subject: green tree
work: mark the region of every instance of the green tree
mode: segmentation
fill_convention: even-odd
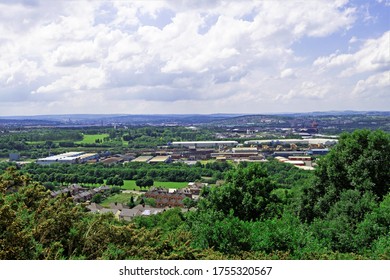
[[[208,194],[206,200],[199,204],[201,208],[212,208],[218,211],[222,211],[226,215],[233,211],[234,215],[243,220],[256,220],[270,217],[277,216],[281,213],[281,208],[280,199],[275,195],[271,193],[276,187],[260,164],[254,163],[246,166],[240,164],[236,170],[230,171],[227,175],[226,184],[220,187],[213,188]]]
[[[141,188],[147,188],[153,186],[154,182],[152,178],[148,177],[143,177],[145,178],[140,178],[136,180],[136,185]]]
[[[340,138],[339,143],[332,149],[328,155],[319,160],[318,167],[315,173],[316,179],[314,184],[303,189],[302,201],[300,215],[303,220],[311,221],[316,217],[325,217],[329,212],[333,205],[339,201],[342,193],[344,193],[348,190],[354,190],[361,193],[356,195],[363,198],[368,191],[378,202],[389,192],[390,172],[390,135],[381,131],[357,130],[350,134],[343,134]],[[360,221],[364,213],[360,213]]]
[[[194,248],[203,248],[201,249],[213,248],[218,251],[229,254],[237,253],[241,251],[250,250],[249,235],[250,237],[248,223],[241,220],[233,215],[233,211],[226,215],[219,211],[208,209],[208,210],[191,213],[189,215],[189,224],[194,237],[193,244]]]
[[[184,206],[188,209],[192,208],[190,207],[195,207],[197,205],[196,201],[195,201],[192,199],[188,197],[185,197],[182,202],[183,202]]]
[[[97,203],[101,203],[103,200],[102,194],[98,193],[96,194],[92,197],[91,202]]]

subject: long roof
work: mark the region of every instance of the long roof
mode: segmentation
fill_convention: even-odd
[[[175,145],[187,145],[204,144],[238,144],[238,142],[236,141],[181,141],[179,142],[173,142],[170,144]]]
[[[47,157],[43,158],[39,158],[38,161],[50,161],[67,160],[71,160],[78,157],[79,156],[84,154],[84,152],[66,152],[68,153],[64,153]]]
[[[243,142],[246,144],[259,144],[278,143],[299,143],[316,144],[335,143],[339,142],[338,141],[337,139],[321,138],[311,138],[309,139],[278,139],[258,140],[250,140]]]

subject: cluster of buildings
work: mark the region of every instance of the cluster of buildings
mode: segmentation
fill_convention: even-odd
[[[56,163],[76,164],[81,163],[93,163],[100,162],[106,165],[109,165],[126,162],[134,162],[157,163],[170,163],[172,160],[172,156],[168,155],[142,156],[136,157],[132,155],[122,155],[104,156],[100,157],[100,155],[96,153],[74,152],[69,152],[47,157],[37,159],[36,163],[42,165],[46,165]]]
[[[93,213],[112,213],[118,219],[129,220],[137,216],[148,216],[153,215],[174,207],[180,207],[185,212],[183,199],[188,198],[194,200],[198,199],[201,189],[209,185],[205,183],[195,182],[190,182],[186,188],[180,189],[169,189],[154,187],[147,191],[144,195],[145,198],[150,198],[154,199],[156,203],[156,207],[149,206],[144,204],[140,204],[132,208],[129,207],[121,203],[111,203],[109,207],[107,208],[95,203],[90,203],[86,208]],[[90,202],[95,194],[109,195],[111,189],[107,186],[102,186],[92,189],[88,188],[84,188],[77,184],[73,184],[69,186],[52,192],[50,196],[55,197],[64,194],[72,198],[75,203]]]
[[[283,145],[287,144],[304,145],[309,147],[322,146],[330,146],[335,145],[338,141],[337,139],[331,138],[314,138],[294,139],[290,139],[286,138],[288,139],[281,139],[259,140],[249,140],[244,142],[244,144],[249,145],[269,145],[267,146]]]
[[[199,198],[200,190],[208,184],[192,182],[188,184],[187,188],[181,189],[168,189],[154,187],[144,194],[145,198],[150,198],[154,199],[156,203],[156,207],[148,206],[150,205],[140,204],[132,208],[131,208],[121,203],[111,203],[108,209],[96,203],[92,203],[86,207],[91,213],[112,213],[118,220],[126,220],[128,221],[137,216],[148,216],[157,214],[174,207],[182,208],[182,211],[187,211],[183,202],[185,198],[195,199]]]
[[[288,158],[280,156],[275,156],[275,159],[279,161],[287,164],[291,164],[295,166],[300,169],[307,170],[314,170],[314,165],[312,161],[312,157],[308,156],[288,156]]]
[[[207,187],[208,183],[192,182],[188,184],[187,188],[179,189],[174,189],[158,188],[154,187],[145,193],[145,197],[154,199],[157,207],[183,207],[185,206],[183,202],[184,198],[194,199],[198,199],[200,192],[203,187]]]
[[[163,208],[157,208],[146,205],[140,204],[132,208],[131,208],[121,203],[111,203],[109,208],[105,208],[97,203],[92,203],[86,207],[90,212],[103,214],[106,213],[111,213],[119,220],[124,220],[128,221],[135,217],[140,216],[149,216],[157,214],[166,210]]]
[[[149,151],[142,151],[141,156],[136,156],[135,154],[115,155],[100,155],[96,153],[74,152],[69,152],[38,159],[36,162],[41,165],[56,163],[66,163],[70,164],[98,162],[109,165],[126,162],[140,162],[152,164],[165,163],[170,163],[174,161],[182,161],[190,163],[201,160],[208,160],[213,159],[219,161],[224,161],[228,160],[235,161],[265,161],[266,157],[273,156],[273,157],[280,156],[288,158],[290,156],[311,156],[324,155],[329,152],[329,147],[337,143],[338,139],[328,138],[309,138],[305,139],[282,139],[260,140],[249,140],[240,145],[237,141],[192,141],[174,142],[170,143],[166,146],[161,146]]]
[[[220,161],[232,160],[233,161],[265,161],[266,157],[273,156],[279,156],[279,153],[288,154],[285,156],[296,155],[302,155],[311,156],[324,155],[329,152],[329,147],[337,143],[338,139],[320,138],[311,138],[309,139],[289,139],[251,140],[245,141],[244,144],[240,144],[236,141],[203,141],[181,142],[173,142],[167,147],[165,147],[165,153],[170,156],[172,160],[185,160],[192,161],[213,159]],[[160,147],[159,153],[163,153],[163,147]]]
[[[69,186],[56,191],[52,191],[51,194],[52,198],[62,194],[65,194],[71,197],[75,203],[85,202],[91,200],[93,196],[100,193],[101,194],[109,194],[110,192],[110,187],[106,186],[102,186],[95,188],[92,189],[88,188],[84,188],[79,185],[75,184],[73,184]]]

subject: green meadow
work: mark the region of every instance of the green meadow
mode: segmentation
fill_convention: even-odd
[[[94,134],[88,135],[90,134],[84,134],[83,136],[83,140],[77,142],[75,143],[90,144],[94,144],[97,139],[102,140],[107,137],[109,137],[109,134]]]
[[[188,184],[188,182],[166,182],[154,181],[154,185],[153,186],[157,187],[170,188],[174,188],[178,189],[181,188],[185,188]],[[137,186],[136,185],[136,181],[134,180],[124,180],[124,186],[120,187],[123,189],[126,190],[139,190],[141,189]]]
[[[121,194],[116,194],[105,199],[101,204],[104,207],[109,207],[111,203],[119,203],[126,204],[130,202],[130,198],[133,196],[134,197],[137,195],[130,193],[119,193]]]

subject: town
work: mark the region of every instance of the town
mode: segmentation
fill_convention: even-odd
[[[124,226],[122,234],[127,234],[130,226],[140,232],[140,236],[162,230],[159,240],[182,234],[185,240],[193,240],[193,248],[215,248],[216,252],[230,255],[239,250],[248,255],[247,246],[251,246],[250,254],[256,258],[263,252],[272,253],[275,248],[262,244],[255,236],[278,233],[269,229],[276,220],[279,228],[292,223],[302,232],[316,236],[318,244],[324,241],[319,229],[325,230],[311,218],[336,221],[321,215],[327,211],[339,211],[336,204],[329,210],[320,208],[331,204],[330,200],[335,191],[331,187],[339,184],[337,192],[345,187],[343,182],[352,181],[345,192],[351,191],[357,183],[368,186],[382,186],[366,192],[375,192],[377,197],[384,197],[389,189],[381,183],[380,178],[388,176],[388,149],[387,144],[389,116],[383,113],[362,115],[310,116],[257,116],[199,117],[199,122],[188,122],[187,118],[165,117],[163,122],[147,118],[137,124],[117,122],[102,124],[99,120],[87,123],[67,119],[65,122],[37,124],[37,120],[19,122],[14,120],[1,126],[0,141],[0,175],[2,179],[0,186],[6,190],[5,195],[11,195],[21,187],[12,187],[18,182],[32,188],[32,194],[48,199],[44,203],[59,203],[58,209],[75,213],[89,223],[102,226],[102,232]],[[339,199],[348,205],[356,198],[361,204],[358,194],[345,194]],[[363,165],[365,161],[379,163],[375,170],[383,175],[377,178],[370,166]],[[347,133],[340,133],[337,126],[333,127],[335,119],[342,126],[348,124]],[[370,124],[370,129],[354,129],[360,123]],[[336,241],[332,250],[342,249],[343,241]],[[318,191],[327,183],[332,184],[324,194]],[[239,228],[231,237],[224,231]],[[300,256],[300,251],[292,251],[291,257]],[[236,245],[232,248],[224,245],[225,241]],[[376,183],[363,183],[369,178]],[[370,205],[377,205],[373,196]],[[385,231],[378,231],[378,236],[382,236]],[[254,226],[264,227],[260,232]],[[311,222],[310,228],[305,221]]]
[[[129,163],[140,163],[153,165],[182,163],[190,166],[195,165],[199,162],[228,162],[235,165],[244,162],[266,162],[270,159],[276,160],[303,170],[314,170],[317,156],[326,155],[331,147],[338,142],[337,136],[331,136],[327,138],[318,133],[318,124],[314,123],[310,128],[272,128],[273,134],[282,138],[270,139],[255,139],[264,132],[271,132],[270,128],[259,130],[259,128],[236,127],[225,132],[220,129],[210,137],[217,140],[189,141],[170,141],[164,145],[159,145],[145,149],[141,147],[130,150],[122,149],[123,153],[114,153],[106,151],[93,151],[91,146],[88,152],[70,150],[77,145],[70,145],[66,152],[55,154],[33,160],[20,161],[20,153],[10,153],[9,161],[14,162],[18,165],[24,165],[33,162],[39,165],[68,164],[101,164],[105,166],[122,165]],[[52,193],[53,197],[64,193],[70,195],[76,203],[88,204],[87,208],[93,212],[104,213],[108,211],[114,213],[117,218],[127,219],[131,216],[141,215],[144,211],[127,211],[130,207],[126,204],[114,202],[107,207],[100,206],[96,201],[101,201],[100,197],[106,198],[111,194],[109,186],[103,185],[93,188],[77,185],[84,183],[74,181],[70,186],[54,185]],[[189,209],[184,206],[189,204],[188,200],[197,201],[202,188],[209,184],[201,181],[197,182],[186,182],[193,187],[175,188],[166,188],[150,185],[150,189],[143,193],[132,189],[133,199],[149,198],[153,200],[153,205],[157,207],[145,213],[160,213],[164,207],[180,207],[185,211]],[[122,139],[130,140],[126,133],[132,128],[121,128],[116,125],[111,133],[115,137],[123,133]],[[96,136],[92,144],[112,144],[110,136],[99,139],[99,134],[82,136],[85,137]],[[204,132],[195,126],[187,126],[182,128],[192,139],[194,135]],[[62,142],[51,142],[49,149],[54,151],[56,146],[60,147]],[[273,123],[261,118],[260,123]],[[43,184],[47,183],[44,179],[37,177]],[[149,135],[153,133],[154,127],[150,127]],[[101,182],[110,183],[105,177]],[[170,129],[174,126],[170,125],[164,129]],[[92,183],[97,181],[92,178]],[[182,202],[187,198],[187,203]],[[197,189],[192,188],[197,185]],[[299,138],[290,138],[294,136]]]

